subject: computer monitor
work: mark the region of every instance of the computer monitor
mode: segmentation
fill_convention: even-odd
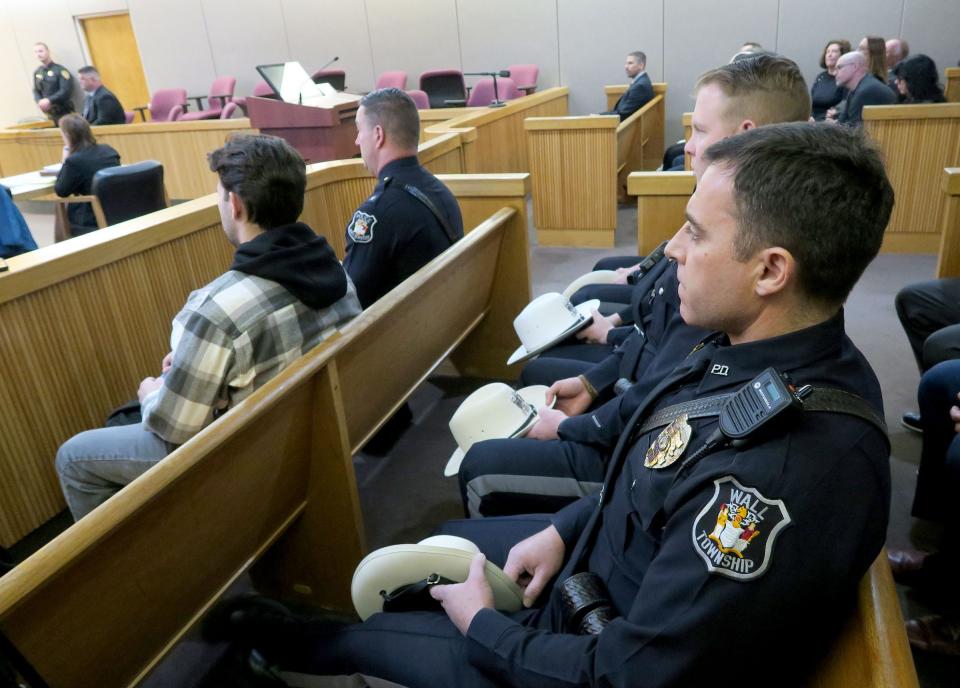
[[[284,102],[301,104],[307,102],[311,99],[324,96],[324,92],[312,79],[299,62],[289,62],[256,66],[256,69]]]

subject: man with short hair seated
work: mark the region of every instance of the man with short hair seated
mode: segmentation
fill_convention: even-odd
[[[869,72],[867,59],[861,51],[857,50],[846,53],[838,59],[836,67],[836,84],[847,89],[846,106],[839,115],[834,114],[835,120],[831,116],[832,110],[828,111],[827,116],[829,120],[852,126],[860,126],[862,122],[862,112],[864,107],[870,105],[888,105],[897,103],[897,95],[886,85]]]
[[[139,424],[91,430],[74,436],[59,448],[55,465],[69,509],[77,520],[99,505],[334,332],[336,327],[361,312],[355,289],[327,241],[298,220],[303,208],[306,177],[304,160],[290,145],[275,136],[237,136],[209,155],[210,169],[218,174],[217,200],[224,233],[236,250],[230,270],[193,293],[173,321],[169,354],[163,359],[161,376],[144,378],[138,391],[143,419]]]
[[[359,625],[293,615],[272,601],[253,598],[224,603],[207,623],[208,637],[228,637],[253,648],[281,670],[322,674],[364,673],[412,688],[439,686],[645,686],[711,686],[725,670],[735,669],[739,678],[778,686],[802,681],[832,643],[857,599],[857,585],[884,544],[890,495],[889,446],[883,428],[879,385],[872,369],[844,332],[842,303],[880,247],[894,198],[878,152],[855,130],[804,123],[764,126],[714,144],[706,153],[708,165],[687,207],[688,221],[670,241],[666,253],[678,262],[681,313],[688,324],[714,330],[650,395],[626,427],[600,494],[581,499],[555,515],[455,521],[440,530],[470,540],[524,590],[524,609],[510,613],[496,612],[481,553],[476,555],[465,582],[428,588],[443,610],[374,614]],[[785,384],[813,386],[803,409],[794,406],[735,441],[715,415],[678,410],[724,393],[755,394],[755,384],[771,399],[795,399]],[[840,413],[826,403],[831,388],[852,404]],[[603,607],[603,618],[580,626],[579,613]],[[588,574],[589,588],[567,582],[575,574]]]
[[[641,51],[633,51],[627,55],[624,67],[626,74],[632,81],[627,90],[617,101],[612,110],[600,113],[604,115],[618,115],[621,121],[626,119],[653,99],[654,93],[650,78],[646,72],[646,54]]]

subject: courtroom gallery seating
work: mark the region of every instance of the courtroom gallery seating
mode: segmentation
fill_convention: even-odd
[[[155,161],[141,161],[141,162],[104,169],[96,173],[92,181],[91,190],[102,208],[106,225],[112,225],[162,209],[168,206],[164,185],[164,170],[162,165]]]
[[[466,87],[462,71],[454,69],[430,70],[421,74],[418,87],[428,95],[431,108],[461,107],[465,104],[467,96]]]
[[[190,121],[194,120],[213,119],[221,118],[222,111],[226,104],[230,102],[233,97],[236,84],[236,78],[231,76],[217,77],[210,87],[207,97],[209,107],[205,109],[199,109],[202,103],[202,97],[194,97],[198,105],[198,111],[185,113],[180,119]]]
[[[539,67],[535,64],[517,64],[508,66],[510,77],[515,83],[518,90],[526,94],[532,93],[536,91],[537,83],[539,72]]]
[[[413,100],[418,110],[430,109],[430,101],[428,95],[424,91],[417,89],[405,91]]]
[[[152,121],[157,122],[177,121],[184,112],[187,104],[187,90],[180,88],[162,89],[153,92],[150,104],[145,108],[141,107],[135,108],[143,114],[144,108],[149,110]]]
[[[404,71],[389,71],[381,74],[377,79],[375,89],[392,88],[405,89],[407,81],[407,73]]]

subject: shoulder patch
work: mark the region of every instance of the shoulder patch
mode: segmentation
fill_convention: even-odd
[[[65,69],[61,69],[61,75],[64,79],[68,80],[71,78],[70,75],[69,71]]]
[[[355,213],[347,229],[348,234],[355,243],[369,243],[373,237],[373,229],[377,221],[377,217],[359,210]]]
[[[37,71],[35,74],[35,78],[37,79],[41,79],[43,78],[43,74],[42,69],[41,71]]]
[[[708,572],[743,581],[755,579],[763,574],[771,562],[774,543],[779,534],[792,522],[784,502],[765,498],[756,488],[744,487],[732,475],[714,480],[715,490],[713,496],[694,521],[692,532],[692,544],[706,564]]]

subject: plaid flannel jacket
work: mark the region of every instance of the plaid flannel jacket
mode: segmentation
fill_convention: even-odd
[[[172,366],[163,376],[163,386],[143,399],[142,408],[144,426],[166,441],[176,445],[184,443],[211,422],[219,414],[241,401],[303,354],[331,335],[339,325],[359,314],[361,309],[353,283],[348,279],[347,294],[327,308],[315,310],[305,305],[285,288],[276,282],[237,271],[229,271],[206,286],[191,293],[184,307],[174,319],[171,336]]]

